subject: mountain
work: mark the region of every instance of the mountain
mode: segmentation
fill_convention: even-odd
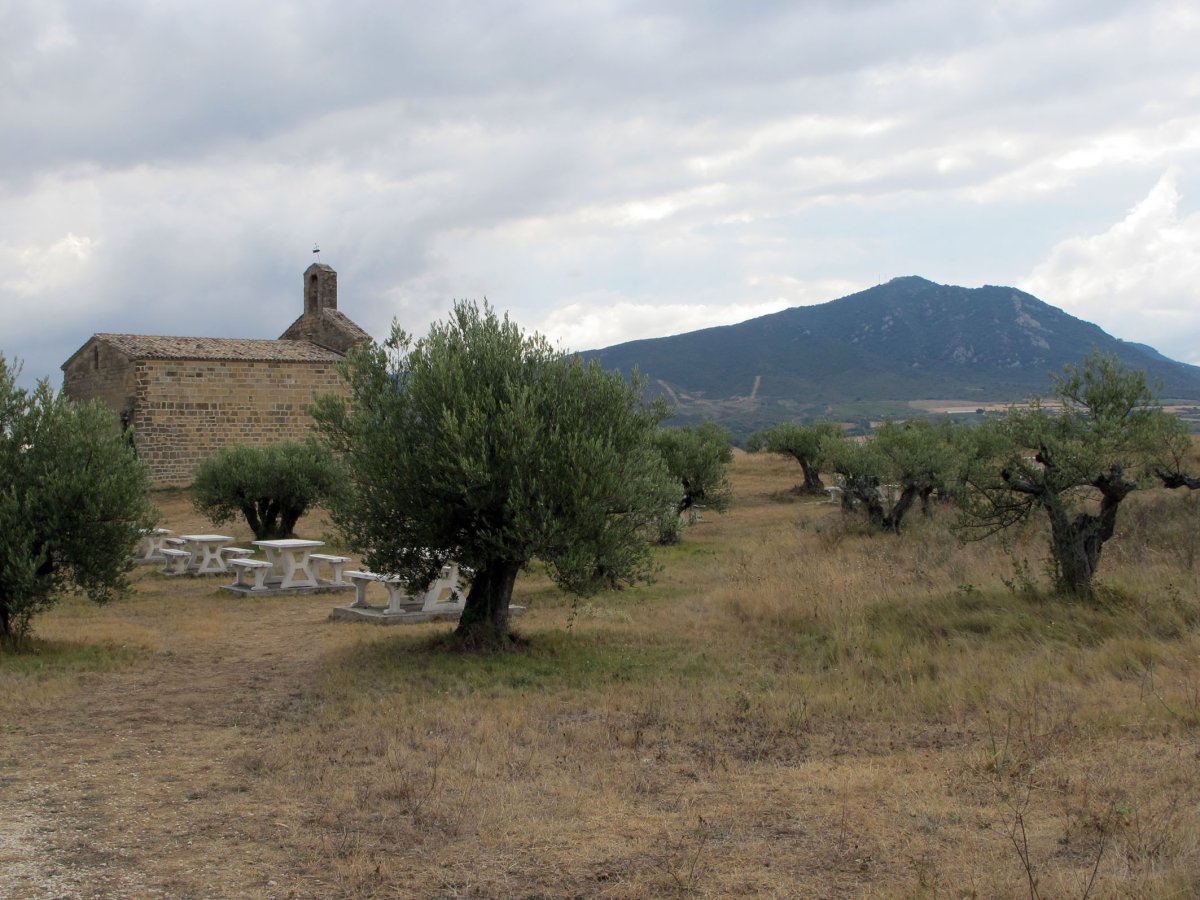
[[[904,407],[911,401],[953,400],[984,404],[1019,400],[1050,392],[1051,375],[1061,373],[1064,365],[1079,362],[1094,349],[1117,355],[1128,367],[1145,370],[1151,382],[1161,384],[1163,398],[1200,399],[1200,368],[1173,361],[1147,346],[1114,338],[1099,328],[1015,288],[994,286],[970,289],[908,276],[820,305],[793,308],[744,322],[655,339],[634,341],[582,354],[587,358],[597,358],[606,369],[637,369],[676,404],[678,421],[712,417],[741,432],[768,422],[842,414],[857,407],[861,415],[896,414],[888,404]]]

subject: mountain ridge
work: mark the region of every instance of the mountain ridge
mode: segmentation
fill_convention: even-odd
[[[1113,337],[1100,328],[1017,288],[990,285],[974,288],[938,284],[920,276],[901,276],[862,291],[812,306],[794,307],[732,325],[716,326],[661,338],[640,339],[581,354],[625,373],[635,367],[676,404],[676,418],[777,421],[817,417],[833,406],[849,403],[979,399],[980,403],[1015,402],[1046,393],[1065,364],[1079,362],[1094,349],[1115,355],[1128,366],[1144,370],[1152,383],[1161,383],[1163,397],[1200,400],[1200,368],[1169,359],[1150,346]]]

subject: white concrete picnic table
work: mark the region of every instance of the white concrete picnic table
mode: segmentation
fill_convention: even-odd
[[[313,551],[325,545],[323,541],[295,538],[253,541],[252,545],[263,548],[275,574],[281,578],[279,587],[285,589],[295,587],[317,587],[318,583],[310,557]]]
[[[232,536],[213,534],[188,534],[179,536],[190,555],[187,568],[192,569],[198,574],[218,573],[228,571],[221,552],[224,548],[233,544],[234,540]]]
[[[175,533],[169,529],[163,528],[148,528],[142,529],[138,548],[135,558],[139,561],[162,561],[163,557],[162,552],[166,538]]]
[[[363,571],[349,571],[344,573],[345,578],[356,588],[356,600],[348,609],[377,611],[387,616],[398,616],[417,613],[424,614],[460,614],[465,606],[465,596],[461,590],[459,564],[452,562],[442,567],[438,576],[425,591],[412,596],[408,595],[404,581],[400,576]],[[381,610],[367,602],[367,589],[370,583],[382,583],[388,592],[388,605]],[[442,595],[448,591],[450,595],[443,602]]]

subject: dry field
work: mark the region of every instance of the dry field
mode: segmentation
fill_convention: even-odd
[[[435,649],[448,624],[390,628],[326,620],[345,594],[263,600],[220,592],[221,579],[170,579],[144,567],[131,598],[102,609],[71,600],[35,622],[40,653],[0,659],[0,895],[12,897],[1132,897],[1191,897],[1200,894],[1200,498],[1157,490],[1133,497],[1104,559],[1101,605],[1070,605],[1040,595],[1042,543],[1032,533],[1011,544],[956,544],[944,514],[899,537],[865,534],[834,507],[789,493],[799,471],[783,460],[739,455],[735,464],[736,506],[724,516],[710,515],[663,555],[657,584],[572,605],[535,572],[517,582],[528,649],[498,656],[457,656]],[[181,494],[160,496],[164,525],[208,530]],[[302,523],[301,534],[322,535],[328,527],[318,517]]]

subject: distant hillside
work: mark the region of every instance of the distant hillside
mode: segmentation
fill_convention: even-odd
[[[1161,383],[1164,398],[1200,399],[1200,368],[1170,360],[1146,345],[1116,339],[1097,327],[1012,287],[987,286],[974,289],[939,284],[911,275],[821,305],[793,308],[734,325],[712,328],[664,338],[635,341],[583,354],[600,360],[604,367],[627,372],[635,367],[676,404],[681,421],[712,416],[741,432],[768,422],[841,414],[857,408],[866,416],[890,413],[890,405],[916,400],[952,400],[985,403],[1020,400],[1049,391],[1050,375],[1061,373],[1064,364],[1080,362],[1093,348],[1117,355],[1126,365],[1146,371],[1151,381]]]

